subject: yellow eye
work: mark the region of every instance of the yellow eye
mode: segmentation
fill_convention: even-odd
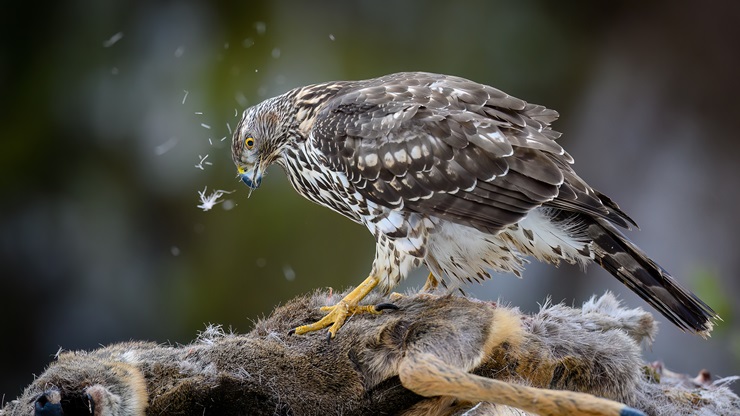
[[[250,150],[254,147],[255,141],[253,138],[249,137],[244,140],[244,141],[246,148]]]

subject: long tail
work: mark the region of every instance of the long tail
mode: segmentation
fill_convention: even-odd
[[[695,295],[681,286],[672,276],[625,237],[613,226],[605,221],[584,215],[587,226],[586,233],[593,242],[592,249],[595,255],[595,259],[600,265],[664,315],[668,319],[684,331],[688,330],[706,338],[713,328],[713,321],[720,318],[710,307]]]

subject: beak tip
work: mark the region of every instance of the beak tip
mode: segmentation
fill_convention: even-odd
[[[261,182],[261,176],[257,176],[253,178],[246,174],[241,174],[240,177],[243,183],[247,185],[248,187],[252,189],[256,189],[260,186]]]

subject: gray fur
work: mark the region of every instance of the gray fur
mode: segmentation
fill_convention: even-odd
[[[85,414],[92,399],[98,414],[114,416],[142,415],[134,403],[147,403],[146,414],[207,415],[211,414],[290,415],[362,414],[445,415],[521,414],[517,410],[486,403],[459,402],[449,397],[423,397],[403,387],[398,377],[398,364],[413,351],[429,353],[451,365],[479,375],[518,384],[551,389],[570,389],[622,401],[651,415],[686,414],[731,414],[740,411],[740,400],[725,386],[692,383],[660,367],[651,366],[648,378],[639,354],[639,344],[652,338],[656,330],[651,315],[641,310],[624,310],[610,293],[587,302],[582,309],[548,305],[532,317],[496,304],[458,297],[423,294],[393,300],[401,309],[379,315],[358,315],[349,320],[340,334],[329,343],[320,332],[298,337],[286,335],[291,328],[318,318],[317,307],[334,303],[339,296],[322,291],[299,297],[276,309],[270,317],[257,322],[254,329],[246,335],[225,333],[218,327],[209,327],[191,344],[178,347],[144,342],[121,343],[91,351],[64,352],[17,398],[0,410],[0,416],[33,415],[36,403],[47,400],[65,405],[64,415]],[[502,314],[514,317],[515,328],[504,328],[490,325]],[[485,343],[498,331],[509,333],[495,345]],[[369,295],[369,302],[387,302],[376,295]],[[661,375],[659,383],[652,378]]]

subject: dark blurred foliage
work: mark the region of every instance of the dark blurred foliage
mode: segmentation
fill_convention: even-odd
[[[44,368],[58,348],[81,349],[130,338],[186,343],[209,321],[247,332],[253,320],[291,297],[317,287],[359,284],[369,269],[375,244],[365,229],[295,195],[278,169],[251,195],[237,182],[229,153],[230,132],[244,107],[296,86],[329,80],[366,78],[403,70],[422,70],[454,74],[496,86],[520,98],[560,110],[562,117],[556,124],[583,177],[620,203],[643,228],[629,235],[683,282],[717,306],[725,320],[709,341],[683,334],[666,323],[648,356],[692,374],[704,366],[717,375],[739,374],[738,279],[740,151],[736,124],[740,114],[739,8],[737,2],[429,2],[226,2],[72,1],[64,2],[3,2],[0,11],[0,116],[2,205],[0,209],[0,326],[0,393],[7,401]],[[592,294],[614,289],[630,306],[648,306],[594,265],[585,274],[573,267],[556,268],[531,264],[522,282],[507,275],[467,290],[478,297],[501,298],[532,311],[549,293],[554,300],[579,303]],[[197,209],[199,189],[237,191],[224,197],[230,201],[207,212]],[[422,285],[423,270],[408,279],[407,288]],[[194,167],[205,154],[213,165]]]

